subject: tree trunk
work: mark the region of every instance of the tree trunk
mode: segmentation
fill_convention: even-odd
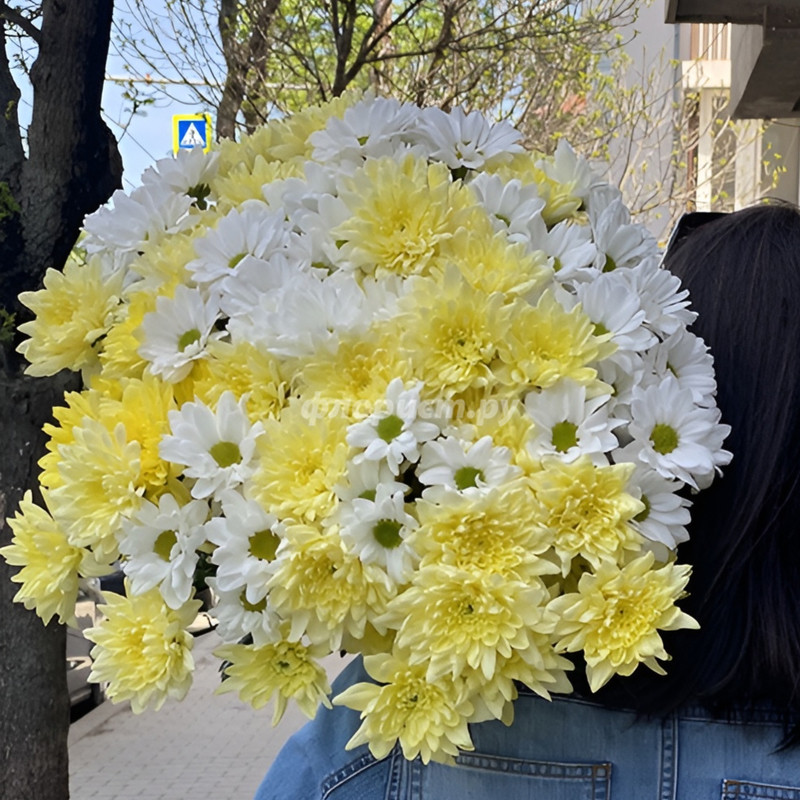
[[[3,49],[0,53],[0,100],[6,116],[0,124],[0,311],[17,315],[17,323],[27,315],[16,299],[19,292],[39,289],[46,269],[62,267],[78,236],[83,217],[105,202],[121,183],[122,165],[114,138],[101,118],[100,108],[113,9],[113,0],[42,0],[37,57],[30,74],[33,91],[33,112],[27,134],[27,158],[23,152],[16,114],[17,90]],[[35,614],[11,602],[17,586],[9,581],[12,570],[0,558],[0,800],[65,800],[69,797],[67,744],[69,707],[66,685],[65,630],[54,621],[46,629]],[[19,356],[10,348],[0,358],[0,547],[10,541],[11,531],[5,520],[13,515],[26,488],[36,487],[39,459],[44,450],[43,424],[50,419],[53,405],[61,403],[65,386],[77,376],[31,379],[23,375]],[[0,18],[6,5],[0,0]]]
[[[11,601],[17,587],[9,579],[15,570],[0,558],[0,607],[2,615],[0,632],[0,800],[60,800],[68,798],[68,763],[66,743],[69,723],[69,703],[66,684],[64,627],[52,621],[46,628],[34,613]],[[0,418],[3,422],[3,446],[0,450],[0,546],[10,543],[11,531],[4,519],[11,516],[37,471],[36,462],[44,449],[42,425],[52,417],[51,408],[62,399],[65,383],[64,379],[37,379],[0,375]]]

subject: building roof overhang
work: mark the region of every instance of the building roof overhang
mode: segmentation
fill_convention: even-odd
[[[754,1],[734,2],[723,0],[666,0],[666,22],[733,23],[731,38],[731,102],[736,118],[773,118],[800,117],[800,0],[779,0],[780,5]]]

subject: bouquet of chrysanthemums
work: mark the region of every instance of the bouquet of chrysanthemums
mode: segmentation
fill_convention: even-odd
[[[618,191],[605,183],[562,141],[552,157],[524,150],[514,127],[460,110],[423,109],[384,98],[349,96],[268,124],[238,141],[160,161],[142,176],[142,185],[86,219],[80,257],[46,275],[43,289],[20,296],[36,317],[22,326],[30,375],[80,370],[85,387],[55,408],[40,478],[44,508],[26,496],[11,524],[16,538],[2,555],[20,569],[18,599],[44,618],[72,622],[79,579],[108,573],[117,560],[126,574],[126,596],[107,594],[103,621],[92,630],[95,681],[108,682],[108,695],[140,710],[186,694],[192,675],[190,624],[199,608],[198,589],[212,587],[227,679],[220,686],[259,707],[273,698],[277,720],[290,699],[311,717],[331,691],[319,658],[340,650],[361,653],[372,682],[355,684],[331,700],[359,711],[363,722],[349,746],[365,743],[380,758],[399,741],[406,757],[445,760],[472,746],[467,723],[512,718],[517,681],[543,696],[570,691],[568,654],[579,653],[592,689],[667,658],[659,631],[697,626],[678,606],[691,570],[675,562],[675,547],[687,537],[691,491],[704,489],[731,456],[721,447],[728,428],[719,422],[711,354],[687,328],[694,316],[679,280],[660,266],[656,243],[641,225],[633,224]]]

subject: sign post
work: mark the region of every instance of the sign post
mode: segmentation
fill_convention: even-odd
[[[173,115],[173,149],[176,154],[181,150],[190,150],[199,148],[208,153],[211,146],[211,121],[208,114],[193,114],[191,115]]]

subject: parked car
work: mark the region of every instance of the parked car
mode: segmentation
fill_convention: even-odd
[[[105,699],[104,688],[101,684],[90,683],[88,679],[92,668],[92,659],[90,653],[94,644],[83,636],[83,631],[95,625],[99,614],[97,606],[101,599],[99,591],[99,583],[95,584],[96,578],[82,583],[76,604],[76,616],[79,628],[67,627],[66,663],[68,688],[71,706],[90,700],[92,706],[98,705]]]

